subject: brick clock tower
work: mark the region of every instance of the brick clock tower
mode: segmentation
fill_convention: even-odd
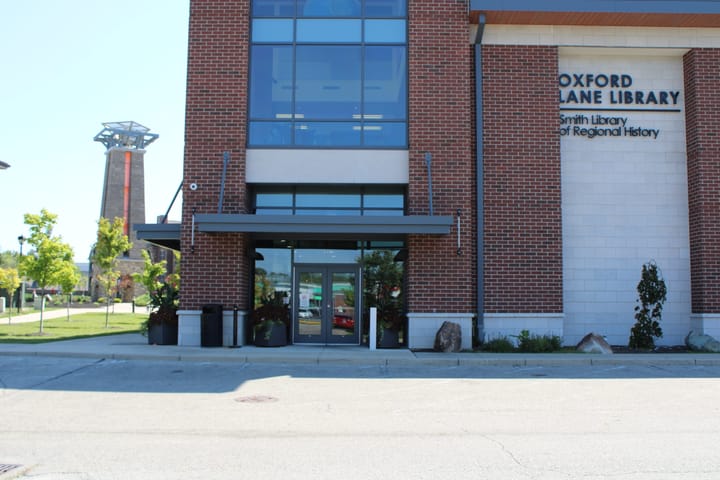
[[[145,148],[158,138],[158,134],[148,133],[150,129],[133,121],[103,123],[103,130],[94,137],[94,141],[102,143],[106,148],[106,162],[100,216],[112,221],[117,217],[124,218],[124,232],[133,244],[133,248],[119,258],[119,269],[121,273],[121,294],[124,301],[130,301],[136,293],[128,280],[131,273],[142,271],[143,263],[141,252],[145,247],[145,241],[138,241],[132,227],[133,223],[145,223],[144,160]],[[96,281],[97,271],[93,264],[91,284],[93,298],[104,295]]]

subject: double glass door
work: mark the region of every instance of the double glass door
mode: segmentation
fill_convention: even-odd
[[[293,343],[332,344],[360,344],[360,309],[358,292],[359,274],[359,265],[318,264],[320,265],[296,265],[293,297]]]

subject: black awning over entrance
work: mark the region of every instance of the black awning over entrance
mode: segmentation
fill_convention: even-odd
[[[379,236],[412,234],[449,235],[453,220],[452,216],[350,216],[288,215],[201,214],[194,217],[198,232],[235,232],[265,234],[320,235],[337,235],[342,236],[351,235],[362,236],[375,235]]]
[[[280,235],[289,237],[346,238],[378,238],[411,234],[448,235],[454,221],[451,216],[359,216],[277,215],[215,214],[197,214],[195,218],[195,225],[198,232],[213,233],[252,233],[259,236]],[[181,225],[177,224],[133,224],[138,239],[174,250],[180,250]]]
[[[171,224],[134,224],[133,229],[135,230],[137,239],[146,241],[150,243],[174,250],[180,251],[181,224],[177,223]]]

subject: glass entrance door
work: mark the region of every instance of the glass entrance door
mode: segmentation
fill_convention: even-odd
[[[340,344],[359,344],[360,335],[359,315],[360,311],[359,298],[356,294],[359,277],[358,265],[297,265],[295,269],[293,316],[293,343]]]

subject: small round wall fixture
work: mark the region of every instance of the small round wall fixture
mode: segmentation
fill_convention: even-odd
[[[0,161],[0,170],[4,170],[10,167],[10,165],[2,161]]]

